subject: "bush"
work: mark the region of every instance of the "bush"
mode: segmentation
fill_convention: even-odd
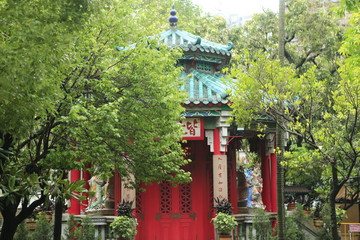
[[[214,222],[215,227],[218,231],[220,233],[229,234],[237,225],[237,223],[234,216],[233,218],[233,216],[220,212],[216,215],[216,217],[211,220]]]
[[[216,213],[224,213],[230,215],[233,213],[232,210],[233,208],[231,204],[227,199],[223,199],[221,200],[218,198],[216,198],[215,201],[215,205]]]
[[[67,227],[65,229],[65,239],[75,239],[75,232],[80,223],[78,222],[74,219],[74,215],[70,214],[67,223]]]
[[[138,223],[137,223],[136,219],[126,216],[118,216],[120,217],[116,217],[112,223],[110,224],[110,228],[111,226],[113,232],[120,237],[125,238],[134,238],[137,233],[136,227]]]
[[[256,215],[254,216],[254,220],[253,229],[254,227],[256,233],[255,238],[257,240],[268,240],[273,239],[272,236],[272,226],[270,218],[266,214],[265,210],[261,209],[257,209]]]
[[[16,234],[15,232],[14,240],[20,240],[29,239],[29,234],[30,234],[27,226],[26,225],[26,220],[25,220],[22,222],[21,223],[17,229]]]
[[[32,239],[37,240],[52,240],[53,234],[53,227],[52,223],[47,220],[46,215],[44,212],[41,212],[37,215],[39,216],[38,220],[36,224],[36,228],[32,235]]]
[[[128,201],[124,200],[118,204],[117,210],[118,216],[127,216],[131,218],[134,217],[133,213],[132,212],[133,208],[132,210],[133,201]]]
[[[101,240],[101,236],[95,237],[95,234],[96,230],[95,226],[92,222],[91,218],[89,216],[85,216],[81,221],[80,225],[75,231],[75,237],[80,240],[97,240],[97,239]]]

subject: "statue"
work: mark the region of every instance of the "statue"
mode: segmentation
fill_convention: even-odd
[[[261,172],[260,167],[255,165],[256,166],[252,169],[244,169],[245,173],[246,181],[248,189],[248,196],[247,207],[250,207],[263,208],[262,197],[261,198],[262,188],[262,183]]]
[[[109,180],[105,181],[99,178],[98,175],[94,175],[89,181],[89,192],[93,194],[93,196],[89,197],[89,202],[86,211],[92,210],[101,209],[105,208],[105,203],[108,198],[109,198],[108,192]]]
[[[239,158],[238,160],[246,180],[246,187],[248,192],[247,197],[246,206],[248,207],[263,208],[264,206],[262,202],[262,196],[261,198],[262,188],[262,183],[260,163],[259,157],[256,153],[252,152],[239,151]]]

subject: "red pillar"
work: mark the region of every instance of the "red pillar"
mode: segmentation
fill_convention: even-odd
[[[121,200],[121,179],[119,174],[118,171],[115,171],[114,176],[114,215],[117,216],[117,208],[118,204]]]
[[[271,196],[272,212],[277,212],[278,208],[277,203],[277,159],[276,154],[271,154]]]
[[[89,181],[91,177],[91,176],[89,171],[83,171],[83,179],[85,182],[84,188],[87,190],[89,190]],[[82,213],[84,213],[86,208],[88,207],[88,193],[83,193],[82,195],[86,197],[86,199],[82,201],[82,204],[80,205],[80,209]]]
[[[70,214],[79,215],[80,213],[80,204],[79,200],[73,197],[72,199],[71,197],[70,204],[71,204],[69,210],[68,208],[68,213]],[[78,170],[71,170],[70,182],[74,182],[80,179],[80,171]],[[74,192],[77,193],[79,192]]]
[[[266,208],[264,209],[269,212],[272,211],[271,190],[271,167],[270,163],[271,159],[270,155],[265,155],[265,152],[262,156],[262,171],[263,187],[262,196],[263,202]]]
[[[224,152],[220,152],[220,132],[218,128],[215,128],[214,131],[214,144],[213,142],[214,146],[214,155],[222,155],[226,154]]]

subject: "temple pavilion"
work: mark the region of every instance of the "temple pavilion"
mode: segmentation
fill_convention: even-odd
[[[146,192],[140,192],[126,188],[117,174],[111,180],[108,187],[111,201],[101,209],[97,209],[98,215],[116,215],[114,208],[122,199],[134,200],[138,225],[137,240],[215,240],[214,227],[210,220],[214,217],[214,209],[215,199],[226,199],[232,204],[234,214],[246,214],[247,207],[262,207],[269,212],[277,212],[276,197],[276,156],[273,151],[275,144],[275,134],[270,132],[262,139],[258,138],[255,131],[243,129],[230,125],[228,121],[231,116],[227,91],[229,87],[222,80],[226,77],[221,73],[221,69],[229,64],[231,57],[232,44],[224,45],[209,41],[177,28],[178,19],[174,7],[170,12],[170,29],[161,33],[160,40],[170,48],[179,47],[183,50],[183,55],[178,62],[183,68],[180,78],[184,81],[184,85],[179,89],[188,93],[187,99],[183,104],[186,109],[182,123],[184,130],[183,139],[188,140],[182,147],[192,162],[183,168],[191,172],[192,182],[175,186],[169,183],[165,182],[159,184],[155,183],[145,186]],[[247,152],[256,153],[259,161],[257,167],[250,172],[243,168]],[[72,199],[68,212],[77,215],[87,213],[87,206],[79,203],[76,199]],[[91,180],[89,175],[73,170],[71,174],[71,179],[76,180],[80,178]]]

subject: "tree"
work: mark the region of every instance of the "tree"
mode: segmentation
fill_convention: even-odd
[[[0,49],[0,67],[2,74],[0,81],[0,132],[1,137],[0,146],[6,154],[2,154],[0,167],[1,181],[0,209],[4,219],[0,239],[12,239],[18,225],[38,207],[54,197],[69,197],[71,192],[81,187],[81,182],[70,183],[63,177],[69,169],[81,169],[91,164],[104,179],[109,178],[115,168],[125,179],[130,173],[136,175],[136,181],[150,182],[164,179],[175,182],[189,181],[189,174],[179,168],[188,162],[184,159],[179,141],[182,134],[178,120],[183,109],[180,105],[184,96],[178,92],[179,82],[177,78],[180,70],[175,67],[176,59],[180,56],[178,50],[168,50],[154,39],[147,36],[156,35],[155,26],[146,23],[151,12],[141,7],[142,1],[89,1],[83,0],[54,2],[45,0],[35,1],[14,1],[1,0],[0,5],[0,30],[1,34]],[[17,214],[18,207],[22,208]]]
[[[358,179],[360,171],[359,150],[359,120],[360,82],[358,78],[359,72],[359,45],[354,44],[359,37],[359,14],[354,12],[346,38],[340,51],[346,57],[340,65],[340,71],[341,81],[336,81],[318,78],[315,70],[311,69],[299,76],[295,69],[288,67],[282,67],[278,61],[271,60],[263,56],[258,56],[256,61],[252,62],[241,70],[234,68],[233,73],[238,80],[234,84],[234,90],[231,98],[235,116],[239,122],[247,122],[258,121],[260,117],[267,116],[291,134],[299,137],[310,146],[305,153],[307,157],[312,156],[323,169],[322,179],[324,183],[325,191],[330,206],[331,218],[331,231],[333,239],[338,239],[336,212],[335,206],[336,196],[342,187],[353,179]],[[352,184],[355,196],[358,196],[359,190],[358,181]]]
[[[335,12],[330,10],[334,3],[326,3],[318,1],[298,0],[288,0],[286,3],[285,16],[285,30],[283,42],[284,46],[284,64],[293,66],[299,74],[304,73],[313,66],[317,66],[317,74],[322,78],[337,77],[336,69],[338,68],[337,60],[339,59],[338,50],[341,44],[343,33],[343,28],[339,23],[339,17]],[[230,29],[229,34],[229,41],[234,42],[234,56],[239,64],[244,64],[255,59],[259,53],[266,54],[270,59],[278,59],[278,14],[266,9],[263,13],[255,14],[250,21],[245,22],[244,26]]]
[[[267,116],[276,122],[279,126],[297,137],[298,144],[308,143],[307,151],[298,152],[297,160],[310,157],[322,167],[322,186],[331,207],[331,229],[333,239],[338,239],[335,205],[336,195],[345,184],[352,184],[352,199],[357,199],[359,192],[358,187],[353,180],[359,178],[359,165],[357,145],[358,92],[357,94],[358,80],[355,76],[359,76],[357,57],[358,48],[356,30],[358,20],[354,21],[350,31],[352,37],[346,34],[347,39],[340,51],[343,55],[338,54],[343,36],[341,26],[335,13],[324,7],[320,8],[317,2],[289,1],[287,16],[285,43],[285,57],[287,61],[284,68],[276,60],[276,53],[272,13],[267,11],[263,14],[257,16],[244,27],[235,30],[242,37],[233,39],[242,43],[239,55],[237,69],[232,70],[233,76],[240,80],[234,83],[235,88],[232,99],[234,112],[239,122],[248,122],[257,121],[259,117]],[[354,12],[358,12],[358,3],[351,1],[345,1]],[[340,63],[345,53],[347,57],[345,63]],[[259,52],[264,56],[259,56]]]
[[[277,146],[280,150],[278,154],[277,161],[277,198],[278,212],[277,210],[278,216],[278,236],[279,240],[285,240],[285,220],[284,197],[284,187],[285,183],[284,176],[284,168],[282,164],[284,160],[284,152],[285,148],[284,139],[284,129],[282,129],[283,123],[279,122],[277,126],[277,134],[276,140]],[[278,43],[279,59],[281,66],[284,66],[285,56],[285,0],[279,0],[279,26]]]

